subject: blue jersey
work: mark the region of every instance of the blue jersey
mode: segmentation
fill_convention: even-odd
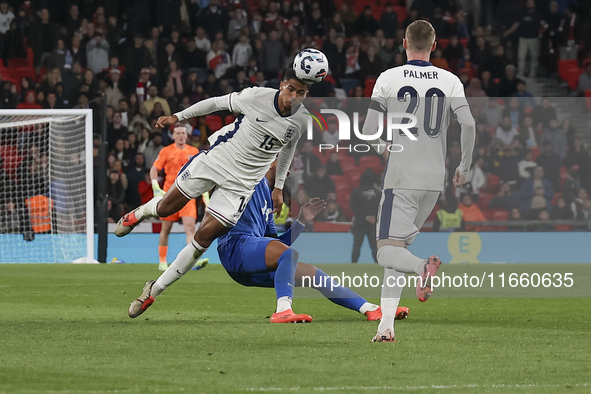
[[[256,186],[254,192],[241,217],[235,226],[229,232],[218,239],[218,245],[222,245],[230,241],[238,236],[244,235],[254,237],[276,236],[277,232],[274,222],[273,213],[273,204],[270,186],[266,178],[263,178],[261,182]]]

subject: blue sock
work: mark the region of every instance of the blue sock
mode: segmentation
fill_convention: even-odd
[[[362,305],[367,302],[366,300],[347,287],[338,286],[334,282],[331,289],[331,279],[327,274],[318,268],[314,279],[312,282],[312,287],[318,290],[328,299],[336,304],[358,312]],[[327,286],[324,286],[325,282]]]
[[[295,279],[295,272],[297,267],[298,253],[294,250],[290,248],[283,253],[278,260],[278,265],[274,279],[274,285],[278,299],[285,296],[293,298]]]

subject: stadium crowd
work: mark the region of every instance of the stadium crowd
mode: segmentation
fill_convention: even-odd
[[[108,136],[108,174],[97,174],[99,135],[95,135],[95,178],[108,175],[109,221],[116,222],[124,212],[152,198],[148,172],[162,147],[172,143],[170,130],[159,131],[153,127],[158,116],[172,114],[208,97],[230,93],[251,86],[278,87],[282,74],[299,51],[308,46],[322,50],[329,60],[330,74],[323,82],[313,85],[309,94],[315,97],[369,97],[376,78],[383,70],[406,63],[402,40],[406,26],[416,19],[429,19],[437,31],[438,47],[432,58],[433,64],[456,73],[464,84],[477,125],[477,147],[467,186],[454,191],[449,180],[460,160],[459,127],[453,120],[448,133],[447,188],[429,222],[439,232],[464,226],[449,219],[461,214],[463,221],[539,219],[540,224],[533,229],[549,229],[542,221],[553,219],[590,219],[591,151],[569,121],[560,117],[549,98],[538,99],[528,92],[526,77],[558,78],[561,61],[569,60],[577,70],[572,94],[584,95],[591,87],[591,5],[589,1],[541,0],[464,0],[364,1],[170,0],[4,1],[0,3],[0,107],[7,109],[99,108],[98,101],[104,92],[107,102]],[[318,221],[338,222],[354,220],[354,230],[363,236],[374,225],[379,196],[379,181],[385,165],[379,156],[350,154],[347,150],[319,152],[318,143],[338,144],[335,122],[331,122],[313,141],[302,140],[292,168],[292,213],[311,196],[325,197],[329,204]],[[207,136],[235,119],[232,113],[218,113],[191,120],[189,143],[202,150],[208,148]],[[12,149],[9,135],[0,134],[0,152],[7,164],[10,155],[30,156],[32,152]],[[2,182],[19,182],[17,172],[0,171]],[[15,205],[3,197],[4,211]],[[96,110],[94,126],[97,133],[100,124]]]

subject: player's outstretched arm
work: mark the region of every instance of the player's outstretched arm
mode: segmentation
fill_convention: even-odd
[[[461,148],[462,154],[460,164],[456,170],[453,182],[456,187],[465,184],[467,176],[471,166],[475,140],[476,131],[475,122],[468,106],[463,107],[458,109],[455,114],[461,126]]]
[[[234,110],[231,105],[231,97],[233,93],[227,95],[216,97],[212,97],[201,101],[185,109],[170,116],[164,116],[159,118],[156,124],[156,127],[162,128],[190,118],[206,115],[217,111],[228,110],[232,111]]]

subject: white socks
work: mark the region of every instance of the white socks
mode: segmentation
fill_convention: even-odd
[[[387,268],[394,269],[400,272],[407,273],[415,273],[419,275],[422,273],[423,267],[425,264],[425,260],[413,255],[409,250],[403,247],[397,247],[390,245],[386,245],[379,248],[377,255],[378,262],[382,267]]]
[[[136,217],[139,221],[149,217],[158,217],[156,212],[158,203],[162,200],[163,197],[154,197],[144,205],[140,206],[136,212]]]
[[[381,295],[381,299],[382,317],[378,329],[378,333],[383,333],[388,329],[394,330],[394,321],[402,292],[403,288],[396,285],[398,277],[406,275],[405,274],[392,269],[385,269],[384,272],[383,285]]]
[[[194,239],[190,244],[186,245],[179,253],[170,266],[161,275],[153,286],[151,293],[153,297],[157,296],[169,286],[190,271],[195,264],[207,249],[198,244]],[[153,198],[150,202],[154,200]]]
[[[276,313],[280,313],[290,309],[292,308],[292,299],[288,296],[283,296],[277,299],[277,306]]]
[[[373,311],[377,310],[379,306],[368,302],[366,302],[359,308],[359,312],[363,314],[367,313],[365,312]]]

